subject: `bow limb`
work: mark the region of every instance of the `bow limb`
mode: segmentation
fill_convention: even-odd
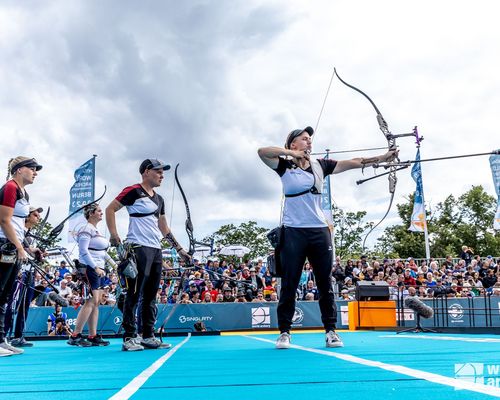
[[[388,150],[395,149],[396,147],[396,138],[390,131],[387,122],[373,100],[363,91],[345,81],[340,77],[334,68],[334,72],[338,79],[345,85],[363,95],[371,104],[375,110],[378,124],[380,129],[387,141]],[[374,229],[378,227],[388,215],[392,206],[397,182],[397,178],[396,174],[397,168],[394,164],[399,163],[399,159],[397,158],[388,164],[389,171],[388,172],[388,176],[390,199],[388,209],[380,221],[369,230],[363,242],[363,249],[365,248],[365,244],[368,237]]]
[[[100,197],[93,201],[88,203],[83,206],[82,206],[73,212],[63,220],[54,228],[52,230],[49,234],[49,240],[51,239],[55,239],[61,232],[64,227],[65,222],[89,205],[96,203],[97,203],[103,198],[106,193],[107,189],[105,185],[104,191]]]
[[[184,191],[180,183],[178,176],[178,168],[180,164],[178,163],[175,168],[174,177],[184,202],[186,211],[186,219],[185,226],[186,232],[188,236],[189,242],[189,249],[188,254],[192,256],[195,251],[195,246],[194,231],[192,222],[191,217],[189,205]]]

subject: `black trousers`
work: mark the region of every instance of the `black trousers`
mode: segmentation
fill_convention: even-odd
[[[20,281],[15,281],[13,288],[8,300],[5,321],[5,331],[7,334],[11,331],[14,317],[15,314],[16,316],[13,335],[14,338],[21,338],[23,335],[25,324],[28,314],[31,302],[34,298],[33,279],[33,272],[30,270],[23,273]],[[17,315],[15,313],[17,308]]]
[[[143,246],[134,247],[134,252],[138,270],[138,276],[134,279],[126,278],[128,287],[123,310],[123,321],[122,326],[124,330],[123,338],[135,337],[137,335],[136,312],[140,297],[142,297],[140,314],[142,319],[142,332],[144,339],[154,335],[154,327],[156,320],[156,296],[161,278],[162,264],[162,254],[160,249]]]
[[[285,227],[281,252],[282,273],[280,297],[277,309],[278,319],[278,326],[281,332],[289,332],[291,327],[295,309],[296,294],[304,264],[307,258],[313,269],[319,294],[319,304],[322,322],[326,331],[335,329],[337,314],[331,277],[333,261],[331,233],[328,228],[299,228]]]
[[[19,272],[20,264],[16,262],[17,263],[0,263],[0,341],[3,341],[5,338],[5,317],[7,309],[7,303],[13,289],[15,281]]]

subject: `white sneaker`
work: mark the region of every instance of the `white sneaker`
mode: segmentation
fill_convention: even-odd
[[[144,348],[149,349],[167,349],[171,347],[172,347],[172,345],[168,343],[164,343],[162,342],[158,339],[153,336],[145,339],[144,338],[140,340],[140,343]]]
[[[9,356],[10,356],[14,354],[13,352],[4,348],[0,347],[0,357]]]
[[[122,347],[122,351],[140,351],[144,350],[144,348],[141,344],[139,338],[128,338],[123,342]]]
[[[334,331],[330,331],[326,333],[325,342],[326,340],[326,347],[329,348],[334,348],[343,347],[344,345],[339,335]]]
[[[20,348],[15,347],[9,344],[9,342],[5,338],[3,342],[0,342],[0,348],[10,351],[13,355],[21,354],[24,353],[24,350]]]
[[[290,348],[291,336],[289,333],[285,332],[284,332],[282,333],[281,333],[276,342],[276,349],[288,349]]]

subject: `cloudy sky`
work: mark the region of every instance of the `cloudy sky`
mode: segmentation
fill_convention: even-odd
[[[0,123],[1,129],[0,164],[7,166],[8,158],[19,155],[35,156],[44,167],[34,185],[28,188],[33,204],[52,207],[51,223],[66,217],[74,169],[97,153],[97,193],[107,184],[104,206],[125,186],[139,181],[138,166],[143,159],[155,156],[173,165],[180,163],[180,177],[190,202],[196,236],[201,239],[224,224],[253,220],[270,228],[279,221],[281,187],[277,176],[259,161],[256,151],[261,146],[282,145],[289,130],[310,125],[315,127],[334,65],[344,79],[368,93],[382,111],[393,133],[409,132],[416,124],[425,139],[421,147],[422,158],[490,151],[499,147],[500,63],[498,18],[500,7],[498,1],[370,1],[226,0],[208,1],[5,1],[0,2]],[[369,102],[357,93],[334,80],[314,141],[315,151],[351,149],[386,146]],[[426,199],[431,208],[450,194],[459,195],[478,184],[495,196],[488,156],[422,164]],[[366,210],[370,221],[378,221],[388,207],[387,181],[384,177],[356,187],[362,171],[350,171],[333,178],[335,203],[346,211]],[[165,197],[174,232],[185,243],[184,227],[185,211],[178,191],[172,196],[173,171],[169,171],[159,192]],[[399,174],[395,205],[415,189],[408,170]],[[400,159],[413,159],[416,150],[412,139],[400,139]],[[400,222],[394,207],[384,225]],[[124,210],[118,220],[124,237],[127,218]]]

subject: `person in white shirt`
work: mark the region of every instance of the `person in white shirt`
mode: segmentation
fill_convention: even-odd
[[[108,263],[114,268],[116,268],[116,264],[107,252],[109,246],[109,242],[97,229],[97,224],[103,219],[103,212],[97,203],[92,203],[84,208],[84,213],[87,223],[77,234],[77,241],[79,249],[79,263],[85,266],[87,283],[89,284],[92,293],[92,297],[86,300],[77,317],[76,325],[75,329],[67,343],[71,345],[83,347],[96,346],[105,346],[109,345],[109,341],[103,340],[101,336],[97,334],[97,326],[99,310],[99,305],[103,292],[105,272],[105,264]],[[83,328],[86,323],[88,324],[88,337],[86,340],[82,335]]]
[[[331,280],[331,274],[333,262],[331,234],[321,206],[321,193],[325,176],[340,173],[351,169],[367,167],[382,162],[387,162],[397,157],[397,151],[391,151],[377,157],[337,161],[329,159],[310,159],[314,129],[308,127],[290,132],[283,147],[265,147],[258,149],[258,154],[262,161],[280,176],[285,198],[282,218],[283,230],[280,253],[282,269],[282,284],[279,303],[277,308],[278,324],[281,333],[275,346],[280,349],[290,348],[290,330],[295,309],[295,299],[304,263],[308,258],[313,268],[319,294],[319,303],[322,321],[326,332],[326,347],[340,347],[344,345],[335,331],[337,316]]]

